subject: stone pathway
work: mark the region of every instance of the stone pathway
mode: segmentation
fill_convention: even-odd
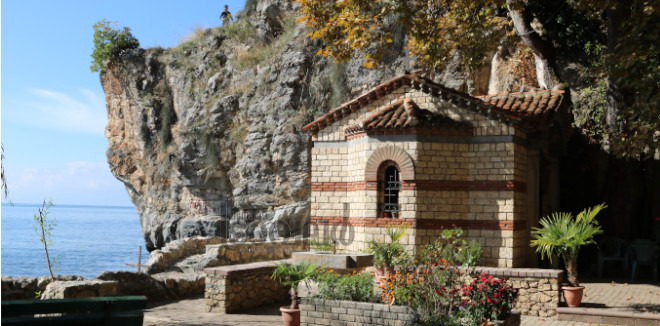
[[[263,307],[241,314],[220,314],[203,312],[205,303],[203,297],[183,300],[157,303],[157,306],[150,306],[145,312],[144,325],[164,325],[168,326],[195,325],[216,325],[220,326],[239,325],[251,326],[262,325],[282,325],[279,309],[279,305]],[[656,284],[599,283],[582,283],[585,287],[585,296],[583,300],[583,307],[590,309],[602,309],[633,313],[656,313],[660,318],[660,285]],[[523,315],[521,324],[525,326],[573,326],[604,325],[606,324],[598,324],[556,320],[558,317],[544,318]]]
[[[240,314],[226,314],[208,313],[204,312],[205,304],[205,299],[201,296],[193,298],[177,301],[159,302],[153,306],[150,304],[148,308],[144,313],[144,326],[180,326],[184,325],[207,326],[237,326],[282,325],[282,318],[279,309],[280,305],[266,306]]]

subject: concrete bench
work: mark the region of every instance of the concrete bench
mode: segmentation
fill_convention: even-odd
[[[289,290],[271,278],[276,262],[290,262],[290,260],[280,260],[216,267],[203,269],[206,274],[205,307],[205,312],[230,313],[236,313],[251,308],[276,303],[286,303],[290,302]]]

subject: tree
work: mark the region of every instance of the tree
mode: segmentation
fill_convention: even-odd
[[[490,55],[508,44],[519,41],[533,53],[537,83],[541,88],[550,89],[565,83],[579,91],[587,88],[594,100],[575,103],[575,112],[583,117],[578,127],[595,142],[600,142],[615,155],[622,157],[645,158],[660,154],[660,93],[656,91],[660,86],[660,58],[658,46],[660,42],[660,0],[506,0],[426,1],[392,0],[369,1],[363,0],[300,0],[302,19],[312,30],[308,37],[321,40],[324,45],[318,54],[344,62],[357,53],[364,57],[364,66],[369,68],[377,65],[392,41],[394,29],[403,27],[407,41],[407,49],[428,69],[439,69],[455,55],[467,69],[473,69],[486,63]],[[586,74],[576,81],[575,73],[558,68],[558,64],[581,60],[603,63],[599,65],[586,64]]]
[[[4,145],[1,145],[0,167],[1,177],[0,175],[1,183],[1,187],[4,192],[4,196],[7,201],[8,199],[8,192],[7,181],[5,176],[4,165],[5,160],[4,151]],[[10,203],[11,205],[11,200]]]
[[[93,26],[94,30],[94,49],[91,55],[93,59],[90,67],[92,72],[104,72],[107,65],[118,59],[123,50],[139,48],[139,41],[133,36],[128,27],[121,29],[117,29],[117,23],[104,19],[98,22]]]
[[[50,214],[49,209],[54,206],[51,200],[47,202],[44,200],[40,208],[38,208],[38,213],[34,215],[34,228],[37,233],[38,237],[44,248],[51,279],[54,279],[53,269],[55,262],[54,256],[51,260],[48,249],[51,244],[52,239],[51,238],[52,234],[51,233],[54,228],[55,224],[55,216],[51,219],[47,216]]]

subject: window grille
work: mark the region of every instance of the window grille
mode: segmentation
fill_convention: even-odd
[[[384,201],[383,212],[388,213],[396,213],[400,211],[399,204],[399,191],[400,189],[399,172],[396,167],[390,165],[385,171],[383,190],[384,190]]]

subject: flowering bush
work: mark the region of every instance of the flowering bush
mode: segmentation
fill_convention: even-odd
[[[365,302],[376,300],[373,290],[373,278],[369,273],[365,272],[357,273],[355,270],[352,274],[344,275],[340,275],[331,270],[327,272],[318,272],[316,279],[318,283],[318,297],[328,300],[345,300]]]
[[[439,239],[435,242],[424,246],[419,252],[415,260],[419,265],[404,266],[379,287],[383,289],[381,298],[384,303],[409,306],[416,310],[420,324],[436,324],[459,325],[464,323],[459,319],[463,316],[459,310],[462,302],[461,294],[463,273],[459,266],[465,267],[468,272],[476,266],[481,254],[481,246],[474,241],[470,242],[460,238],[463,230],[457,229],[443,231]]]
[[[495,278],[491,275],[484,273],[478,276],[470,283],[463,286],[462,293],[464,297],[462,304],[464,308],[462,312],[466,315],[473,316],[477,321],[503,319],[508,315],[513,307],[518,296],[518,290],[507,284],[505,280]]]

